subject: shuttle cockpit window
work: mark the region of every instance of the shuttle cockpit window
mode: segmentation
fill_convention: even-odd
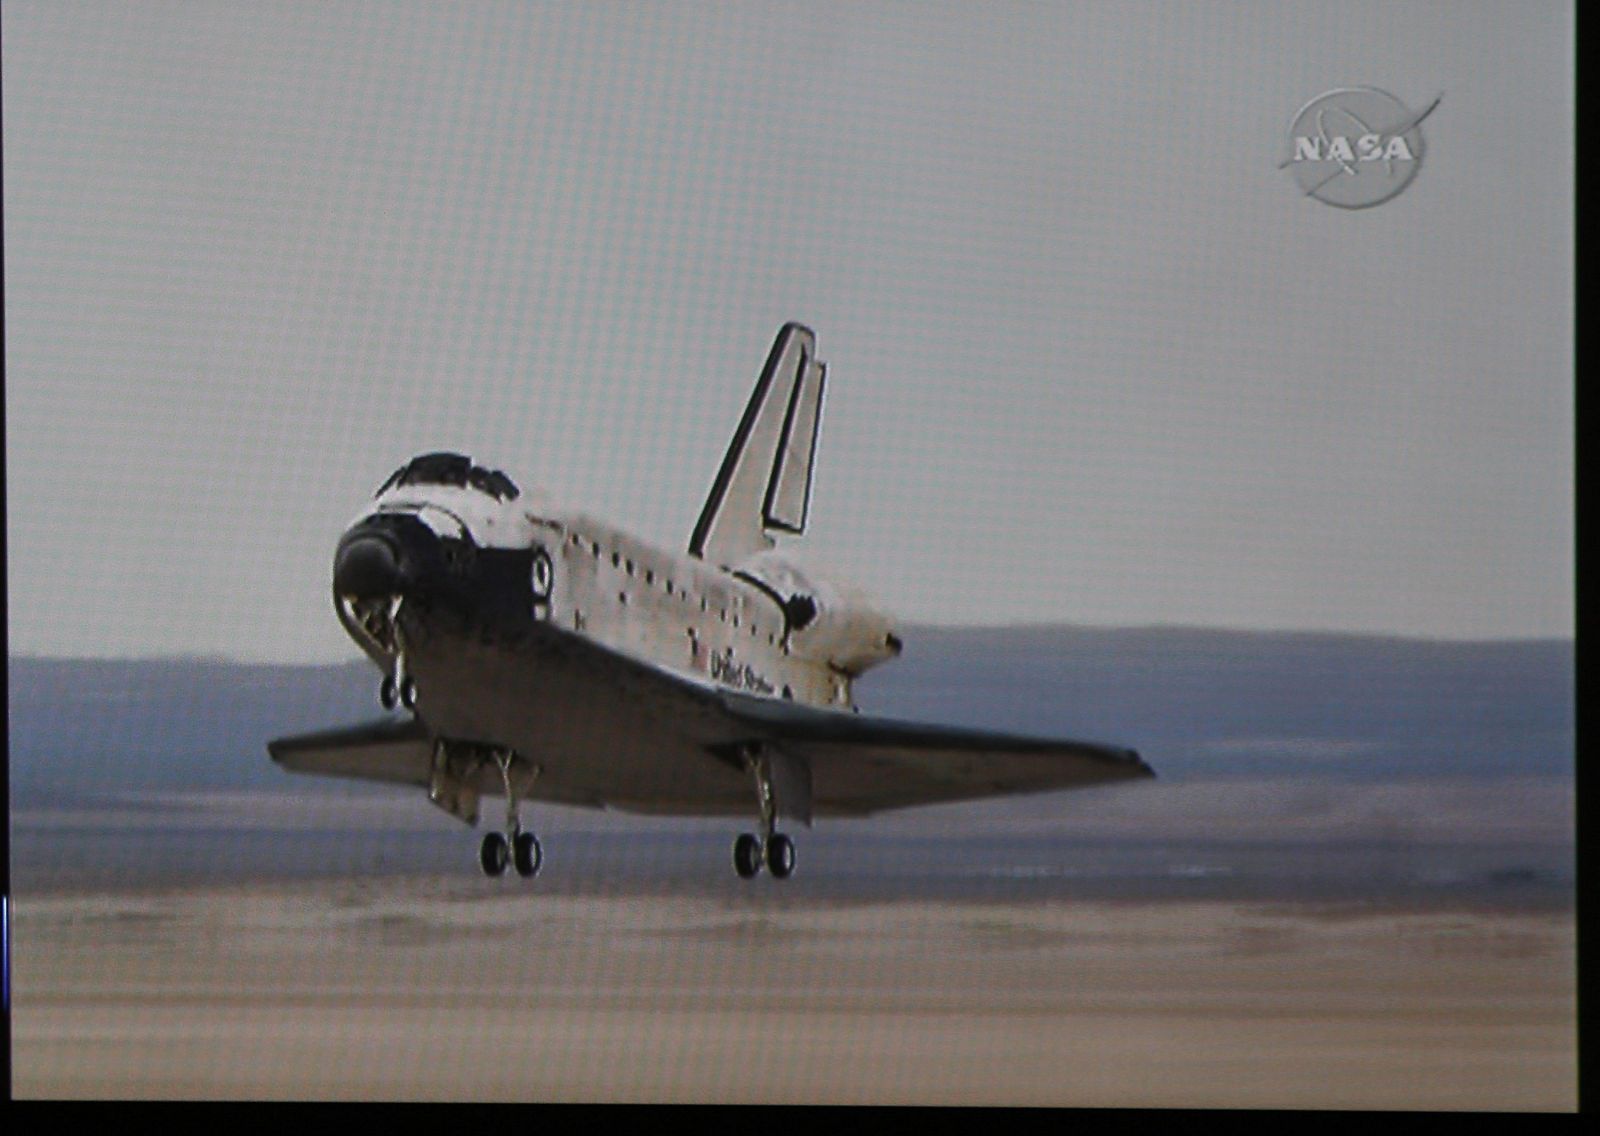
[[[394,488],[411,485],[440,485],[472,488],[502,501],[515,499],[520,495],[517,486],[500,470],[490,470],[474,465],[468,456],[450,453],[434,453],[416,457],[393,473],[374,495],[380,496]]]

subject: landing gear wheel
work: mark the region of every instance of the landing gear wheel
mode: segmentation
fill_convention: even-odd
[[[525,878],[531,878],[537,874],[542,864],[542,851],[538,840],[532,832],[519,832],[514,838],[512,844],[514,865],[518,874]]]
[[[416,697],[417,693],[415,680],[409,675],[399,683],[399,701],[408,710],[414,710],[416,706]]]
[[[762,848],[760,840],[752,833],[741,833],[734,843],[733,856],[735,869],[740,878],[751,879],[759,873],[762,865]]]
[[[771,875],[776,879],[787,879],[793,872],[796,860],[794,844],[790,838],[783,834],[779,833],[772,836],[765,849],[766,863]]]
[[[491,832],[485,835],[480,848],[480,865],[485,875],[497,878],[503,874],[507,866],[509,856],[506,838],[501,832]]]
[[[397,689],[392,676],[385,676],[380,683],[379,699],[382,706],[385,710],[393,710],[397,703]]]

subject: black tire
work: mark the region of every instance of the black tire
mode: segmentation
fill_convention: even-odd
[[[767,868],[775,879],[787,879],[793,873],[796,860],[795,849],[792,839],[780,833],[774,835],[768,843],[765,851]]]
[[[762,849],[760,840],[752,833],[741,833],[736,839],[733,850],[734,868],[741,879],[751,879],[759,873],[762,865]]]
[[[412,677],[408,676],[401,681],[399,688],[399,699],[402,706],[408,710],[414,710],[416,706],[416,683]]]
[[[537,875],[542,864],[542,850],[538,840],[532,832],[520,832],[514,838],[512,848],[514,866],[519,875],[525,878],[531,878]]]
[[[530,572],[530,592],[536,606],[548,604],[553,590],[553,565],[547,552],[541,547],[534,551]]]
[[[393,710],[397,703],[397,691],[393,677],[385,675],[380,684],[379,698],[380,703],[385,710]]]
[[[493,878],[501,876],[506,870],[509,857],[507,842],[505,836],[497,831],[486,834],[481,844],[479,858],[480,866],[485,875]]]

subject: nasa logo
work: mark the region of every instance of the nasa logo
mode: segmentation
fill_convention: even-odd
[[[1334,89],[1308,102],[1292,119],[1289,132],[1290,155],[1278,168],[1290,168],[1305,195],[1344,209],[1363,209],[1392,199],[1408,186],[1420,168],[1424,149],[1420,123],[1440,104],[1442,94],[1420,112],[1412,112],[1395,97],[1374,87]]]

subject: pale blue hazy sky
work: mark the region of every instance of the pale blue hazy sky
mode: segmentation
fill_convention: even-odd
[[[1565,4],[1461,3],[793,4],[9,3],[3,11],[7,562],[12,652],[135,656],[181,652],[291,661],[355,657],[332,615],[328,580],[336,537],[390,470],[415,451],[455,448],[667,546],[682,548],[774,331],[788,318],[815,326],[831,379],[806,554],[867,588],[903,619],[1337,629],[1458,637],[1565,635],[1573,632],[1573,14]],[[1318,93],[1350,84],[1382,87],[1416,108],[1438,95],[1421,175],[1393,202],[1351,213],[1301,197],[1281,161],[1292,115]]]

